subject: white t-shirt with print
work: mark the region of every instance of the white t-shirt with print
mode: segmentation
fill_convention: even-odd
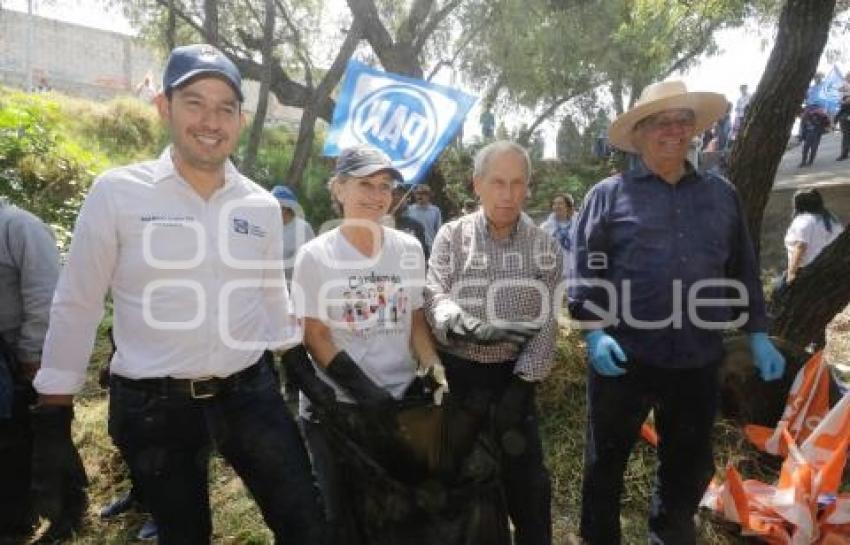
[[[811,263],[823,249],[839,236],[844,229],[838,221],[832,221],[832,231],[828,232],[821,216],[808,213],[801,213],[794,218],[785,236],[784,241],[790,257],[793,244],[797,242],[804,242],[807,246],[799,266],[803,267]]]
[[[363,255],[346,239],[338,228],[328,231],[304,245],[297,255],[293,275],[292,294],[297,316],[318,319],[330,328],[333,343],[348,354],[375,383],[385,388],[396,398],[400,398],[414,378],[416,366],[410,347],[413,311],[422,308],[425,277],[425,259],[420,243],[412,236],[384,227],[378,227],[383,237],[383,247],[377,256],[370,258]],[[319,376],[335,388],[338,400],[346,402],[354,401],[319,370]]]

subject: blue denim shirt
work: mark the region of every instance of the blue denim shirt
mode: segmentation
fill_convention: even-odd
[[[713,172],[697,172],[689,165],[685,176],[675,185],[667,183],[640,163],[633,170],[601,181],[590,190],[573,226],[574,249],[570,269],[569,307],[574,318],[584,321],[596,320],[603,316],[599,308],[610,312],[610,323],[603,327],[622,345],[630,361],[648,365],[673,368],[696,368],[720,359],[723,353],[720,331],[730,327],[740,327],[746,331],[766,331],[767,323],[757,264],[737,193],[730,183]],[[724,280],[738,281],[737,287],[719,286]]]

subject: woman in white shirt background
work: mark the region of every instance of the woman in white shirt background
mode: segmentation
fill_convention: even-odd
[[[794,281],[802,268],[808,266],[820,253],[827,246],[838,237],[843,230],[842,224],[825,206],[822,196],[816,188],[798,190],[793,196],[793,218],[784,238],[788,259],[787,269],[779,282],[778,291],[784,289]],[[820,349],[826,345],[825,330],[813,342],[812,349]]]
[[[794,281],[797,276],[799,269],[810,264],[824,248],[837,238],[843,230],[841,223],[825,206],[821,194],[816,188],[798,190],[793,196],[793,219],[786,233],[784,240],[787,252],[788,262],[786,273],[786,279],[789,284]]]

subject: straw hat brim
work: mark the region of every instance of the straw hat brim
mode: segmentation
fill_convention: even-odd
[[[609,143],[619,149],[627,152],[638,153],[632,141],[633,129],[638,122],[652,115],[666,110],[677,109],[689,109],[695,112],[695,121],[694,134],[699,134],[703,132],[724,115],[728,104],[726,98],[721,94],[709,92],[689,92],[683,94],[661,98],[636,106],[618,117],[612,124],[609,130]]]

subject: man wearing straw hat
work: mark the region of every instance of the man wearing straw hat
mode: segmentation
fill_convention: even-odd
[[[723,354],[720,330],[736,326],[748,334],[755,364],[765,381],[782,377],[785,361],[766,336],[767,325],[757,263],[735,187],[717,174],[696,171],[686,160],[689,141],[723,115],[727,104],[722,94],[688,92],[683,83],[670,80],[647,87],[633,108],[614,120],[609,132],[611,145],[640,156],[635,168],[602,181],[591,189],[574,225],[574,250],[571,266],[575,275],[569,290],[571,312],[585,330],[588,352],[588,414],[581,526],[581,535],[588,545],[615,545],[620,543],[619,507],[626,462],[649,410],[653,410],[659,438],[659,464],[648,517],[651,544],[695,545],[694,513],[713,472],[711,434],[718,392],[717,369]]]

